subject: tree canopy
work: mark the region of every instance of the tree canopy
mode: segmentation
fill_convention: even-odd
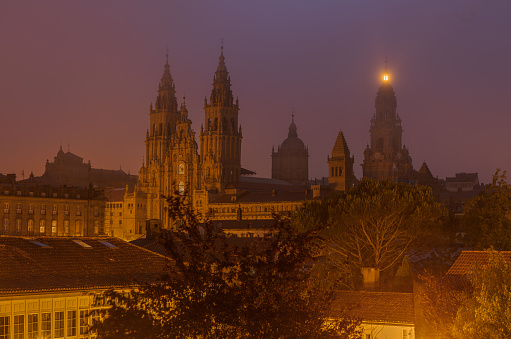
[[[393,267],[400,262],[414,240],[418,237],[431,231],[431,226],[448,214],[435,200],[429,187],[397,183],[386,181],[377,181],[370,179],[363,179],[357,187],[345,193],[339,193],[319,201],[310,201],[294,216],[293,221],[299,228],[306,230],[317,225],[322,225],[324,229],[320,231],[331,262],[340,267],[345,266],[347,262],[353,263],[358,267],[368,266],[383,271]]]
[[[463,224],[467,232],[467,237],[470,243],[477,249],[486,249],[490,247],[500,250],[511,250],[511,185],[507,183],[507,178],[506,171],[502,172],[498,169],[494,175],[491,184],[486,187],[483,193],[471,199],[466,203],[464,211]]]
[[[169,271],[159,283],[141,286],[128,294],[111,291],[107,293],[113,305],[101,322],[94,326],[100,338],[312,338],[360,338],[359,322],[349,318],[348,314],[335,319],[329,318],[329,305],[332,293],[314,287],[309,281],[310,271],[307,267],[318,252],[317,229],[313,228],[304,232],[297,232],[288,221],[277,218],[266,236],[233,246],[231,238],[208,222],[201,224],[189,205],[183,202],[185,197],[177,196],[169,199],[170,215],[179,222],[178,230],[163,230],[162,242],[169,254]]]

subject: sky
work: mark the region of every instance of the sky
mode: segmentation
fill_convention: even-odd
[[[354,170],[359,179],[362,175],[363,152],[370,139],[369,130],[375,100],[386,58],[403,126],[403,140],[409,150],[416,170],[425,161],[434,175],[443,178],[459,172],[478,172],[480,181],[488,184],[496,169],[511,170],[511,80],[510,0],[257,0],[176,0],[170,1],[104,0],[44,1],[5,0],[0,2],[0,102],[1,122],[0,173],[16,173],[18,180],[32,172],[37,176],[43,174],[46,160],[52,161],[60,147],[91,161],[94,168],[119,169],[138,175],[145,152],[144,138],[149,124],[149,104],[155,101],[168,47],[169,63],[179,102],[184,95],[197,138],[204,122],[203,97],[209,97],[223,39],[226,64],[231,77],[232,89],[240,104],[239,121],[243,129],[242,166],[264,177],[271,177],[271,151],[286,139],[293,111],[299,136],[309,148],[309,176],[319,178],[328,174],[327,160],[339,131],[343,131],[355,161]]]

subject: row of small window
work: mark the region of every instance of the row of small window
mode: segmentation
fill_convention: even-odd
[[[107,208],[113,209],[117,208],[121,208],[123,207],[123,203],[107,203]],[[141,209],[145,208],[145,204],[139,203],[137,203],[137,209]],[[134,204],[132,203],[128,203],[127,205],[128,209],[132,209],[134,208]]]
[[[16,213],[21,215],[22,211],[22,203],[16,203]],[[4,213],[7,214],[10,212],[10,203],[6,202],[4,204]],[[34,204],[28,204],[28,214],[34,214]],[[52,214],[57,216],[58,212],[58,205],[54,204],[52,207]],[[64,205],[64,215],[70,215],[70,205]],[[41,203],[40,208],[40,214],[46,214],[46,205]],[[76,215],[79,216],[82,214],[82,206],[76,206]],[[94,216],[97,217],[99,216],[99,207],[95,206],[93,210]]]
[[[68,198],[71,196],[67,193],[63,194],[60,196],[64,198]],[[54,198],[56,198],[58,197],[58,193],[54,192],[51,196]],[[45,197],[47,196],[46,192],[41,192],[40,195],[41,197]],[[10,191],[8,190],[4,190],[4,195],[10,195]],[[16,195],[18,196],[22,196],[22,191],[16,191]],[[80,194],[76,194],[75,197],[76,199],[80,199],[81,197],[81,195]],[[29,192],[28,196],[32,197],[34,196],[34,192]]]
[[[70,310],[66,312],[62,311],[53,312],[53,322],[52,319],[52,313],[48,312],[39,314],[28,314],[25,320],[25,315],[14,315],[11,320],[11,316],[0,316],[0,339],[24,339],[51,338],[53,333],[53,338],[75,337],[86,338],[89,336],[89,327],[91,323],[91,317],[88,310],[83,310],[79,311],[79,319],[77,319],[77,310]]]
[[[295,211],[299,208],[298,207],[297,205],[286,206],[288,205],[280,206],[282,205],[276,205],[278,206],[267,207],[263,207],[259,206],[255,207],[243,207],[240,209],[244,212],[271,212],[278,211],[276,212],[287,211]],[[211,207],[210,212],[217,213],[234,213],[238,210],[236,208],[232,208],[228,207],[229,208],[212,208]]]
[[[3,223],[3,234],[10,234],[10,221],[8,218],[4,218]],[[22,219],[15,219],[15,233],[20,234],[22,233]],[[34,233],[34,219],[29,219],[26,224],[27,228],[27,232],[30,234]],[[81,220],[75,220],[75,234],[82,234],[82,224]],[[46,230],[46,220],[42,218],[39,222],[39,233],[44,234]],[[58,224],[57,220],[51,220],[51,226],[52,234],[57,234]],[[64,220],[63,224],[64,228],[64,232],[67,236],[69,233],[69,227],[70,223],[69,220]],[[95,227],[97,223],[99,229],[99,221],[95,221]]]

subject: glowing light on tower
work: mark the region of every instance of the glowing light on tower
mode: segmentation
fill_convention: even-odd
[[[384,82],[388,82],[389,81],[389,77],[387,69],[387,61],[385,58],[385,70],[383,76],[383,80]]]

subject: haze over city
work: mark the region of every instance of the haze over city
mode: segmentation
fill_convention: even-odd
[[[93,167],[125,170],[137,175],[145,153],[144,140],[149,123],[149,104],[155,100],[168,47],[170,69],[179,101],[184,96],[196,134],[204,122],[203,97],[209,97],[223,38],[226,64],[231,77],[233,94],[240,99],[239,121],[243,129],[242,166],[266,177],[271,176],[271,151],[286,138],[293,111],[299,136],[309,147],[309,178],[327,176],[326,157],[331,151],[339,130],[343,131],[355,162],[355,174],[360,179],[364,148],[369,141],[370,120],[374,112],[374,102],[386,59],[404,130],[403,138],[417,170],[425,160],[434,175],[442,179],[457,172],[478,172],[481,183],[488,183],[496,168],[511,169],[509,152],[511,115],[509,99],[511,66],[510,14],[511,4],[507,1],[295,1],[264,1],[253,2],[227,0],[223,1],[154,1],[147,3],[132,1],[32,1],[4,2],[0,4],[0,36],[2,41],[0,86],[3,123],[0,173],[16,173],[19,180],[33,171],[36,176],[43,174],[45,161],[54,157],[60,146],[92,162]]]

